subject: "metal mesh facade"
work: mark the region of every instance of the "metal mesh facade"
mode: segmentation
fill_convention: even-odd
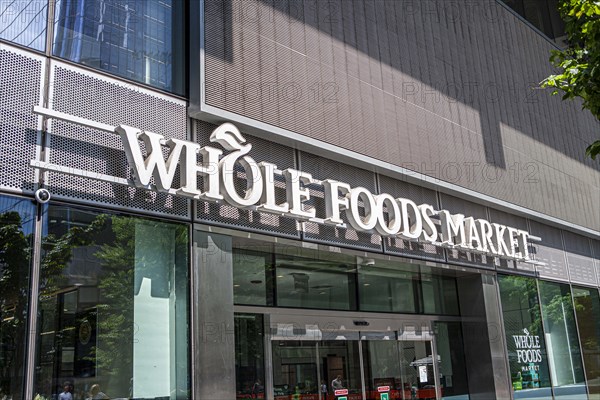
[[[24,52],[16,51],[0,44],[0,156],[0,187],[13,191],[32,192],[35,187],[35,170],[29,166],[30,160],[35,159],[40,140],[39,129],[40,118],[32,113],[32,108],[40,103],[41,99],[44,60],[40,57],[30,55]]]
[[[225,204],[219,204],[203,201],[196,201],[196,220],[200,222],[214,223],[219,225],[297,238],[301,237],[295,219],[268,213],[241,209]],[[249,155],[257,161],[268,161],[276,165],[281,170],[288,168],[295,168],[295,157],[293,149],[254,137],[246,138],[252,145],[252,151]],[[217,126],[203,121],[193,120],[192,124],[196,141],[203,146],[210,145],[209,139],[212,132]],[[285,202],[285,185],[282,179],[276,177],[275,192],[278,203]],[[240,194],[245,188],[245,174],[243,170],[238,170],[235,185]],[[199,186],[202,187],[201,180]]]
[[[451,196],[444,194],[440,195],[441,208],[445,209],[454,214],[459,213],[467,216],[471,216],[475,218],[488,219],[487,210],[485,206],[480,205]],[[494,258],[489,256],[471,253],[455,249],[446,249],[448,260],[461,264],[489,268],[494,268],[495,264]]]
[[[574,283],[580,283],[588,285],[597,285],[597,279],[592,252],[590,240],[588,238],[566,231],[562,232],[563,237],[567,263],[569,271],[570,281]]]
[[[594,257],[595,271],[596,269],[597,279],[600,287],[600,240],[592,240],[591,242],[592,252]]]
[[[532,254],[536,260],[546,264],[537,267],[538,275],[543,278],[550,278],[559,280],[568,281],[569,277],[563,245],[561,230],[556,228],[545,225],[534,221],[530,221],[530,233],[543,239],[541,242],[534,244]]]
[[[168,138],[187,139],[187,120],[185,103],[150,93],[134,85],[122,83],[54,61],[51,70],[51,109],[95,121],[112,125],[124,124],[161,134]],[[49,128],[49,162],[114,176],[131,178],[120,138],[116,135],[53,120]],[[72,199],[85,202],[148,212],[155,214],[189,218],[189,201],[169,195],[85,178],[50,172],[47,177],[47,188],[56,198]]]
[[[311,173],[313,178],[321,180],[330,178],[347,183],[353,188],[364,187],[374,194],[378,193],[376,186],[376,178],[374,173],[324,158],[301,152],[299,167],[302,171]],[[346,247],[382,251],[382,240],[381,235],[355,231],[350,225],[343,211],[340,215],[347,228],[342,228],[309,222],[305,223],[304,237],[308,240]],[[318,184],[310,187],[311,200],[306,202],[306,204],[317,209],[316,218],[325,218],[324,188]],[[360,201],[358,207],[362,209]]]
[[[372,0],[292,1],[249,0],[212,0],[206,2],[205,53],[206,104],[430,176],[536,211],[596,230],[600,229],[600,210],[594,200],[600,190],[599,165],[584,157],[584,147],[595,139],[599,124],[575,102],[562,102],[559,97],[533,88],[553,71],[547,60],[552,45],[508,10],[493,0],[472,2]]]
[[[432,205],[435,209],[439,209],[437,194],[435,191],[417,186],[403,181],[395,180],[385,176],[379,176],[379,185],[381,193],[388,193],[396,198],[405,198],[410,199],[417,204],[427,204]],[[401,255],[412,256],[421,258],[445,261],[444,249],[427,243],[422,243],[405,240],[398,238],[385,238],[385,249],[387,253]]]
[[[489,221],[492,223],[498,223],[507,225],[519,229],[527,231],[529,230],[528,223],[525,218],[516,216],[511,214],[494,209],[488,207]],[[499,270],[516,271],[523,273],[535,274],[536,270],[535,266],[531,264],[500,259],[496,261],[496,265]],[[529,252],[533,251],[533,246],[529,246]]]
[[[247,137],[254,147],[250,154],[257,162],[266,161],[276,164],[279,169],[293,168],[311,173],[315,179],[333,179],[348,183],[353,187],[365,187],[374,194],[385,193],[461,213],[528,230],[543,241],[529,246],[533,258],[547,264],[535,267],[527,264],[498,260],[495,266],[487,257],[448,250],[448,262],[476,268],[490,268],[518,274],[528,274],[595,287],[600,281],[600,242],[537,222],[384,176],[349,165],[334,161],[252,136]],[[191,136],[202,145],[209,145],[209,137],[216,125],[192,119],[192,135],[188,135],[185,102],[63,63],[53,61],[50,66],[49,108],[111,125],[126,124],[172,137],[187,139]],[[0,49],[0,82],[4,95],[1,99],[0,167],[2,174],[0,186],[3,190],[31,192],[35,189],[35,171],[28,163],[39,155],[41,120],[31,112],[32,106],[42,104],[44,58],[3,45]],[[199,201],[192,203],[196,221],[343,247],[440,261],[444,261],[444,251],[430,245],[387,239],[384,244],[380,235],[357,232],[350,227],[340,228],[306,222],[304,227],[291,218]],[[45,183],[54,198],[180,219],[189,218],[191,205],[188,200],[148,191],[53,172],[47,174]],[[53,163],[119,177],[131,177],[119,136],[50,119],[46,139],[46,160]],[[317,217],[324,218],[323,190],[321,186],[313,185],[309,187],[312,199],[307,205],[319,209]],[[285,202],[284,180],[279,177],[276,184],[277,202]],[[244,171],[237,171],[238,192],[243,190]]]

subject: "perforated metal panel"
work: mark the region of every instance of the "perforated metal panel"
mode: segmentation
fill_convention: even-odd
[[[520,217],[494,209],[488,208],[489,221],[493,223],[498,223],[513,227],[521,230],[528,231],[529,229],[526,218]],[[503,259],[498,258],[496,261],[496,267],[501,270],[506,270],[530,275],[534,275],[536,272],[535,266],[531,264]],[[529,246],[529,251],[532,252],[532,246]]]
[[[195,219],[200,222],[208,222],[239,229],[263,232],[296,238],[301,238],[295,219],[267,213],[241,209],[225,204],[218,204],[202,201],[197,201]],[[257,138],[245,136],[252,145],[252,149],[249,155],[257,162],[265,161],[275,164],[280,169],[295,168],[295,158],[293,149]],[[203,146],[210,145],[209,136],[217,126],[203,121],[193,120],[193,127],[196,141]],[[275,190],[276,198],[278,203],[285,202],[285,185],[282,177],[276,177]],[[245,173],[241,170],[236,172],[237,177],[235,184],[239,194],[246,188]],[[202,187],[201,180],[198,185]]]
[[[569,272],[570,280],[573,283],[579,283],[589,285],[597,285],[598,281],[596,275],[590,242],[588,238],[566,231],[562,231],[563,238]]]
[[[584,158],[580,142],[591,142],[598,129],[597,121],[575,105],[530,89],[532,83],[553,72],[546,60],[551,44],[494,0],[461,1],[343,0],[205,0],[205,101],[207,105],[246,117],[409,169],[533,210],[597,230],[600,225],[600,210],[592,200],[598,191],[599,167]],[[550,159],[557,161],[550,167],[546,161]],[[191,74],[201,74],[197,67]]]
[[[598,240],[591,240],[592,254],[593,252],[595,270],[597,277],[597,281],[600,287],[600,241]]]
[[[364,187],[376,195],[377,193],[374,173],[307,153],[300,152],[300,170],[313,174],[313,178],[321,180],[332,179],[347,183],[352,187]],[[355,231],[349,224],[343,211],[341,216],[348,228],[340,228],[309,222],[305,223],[304,239],[329,244],[378,251],[382,251],[382,239],[380,235]],[[317,208],[316,218],[325,218],[324,188],[319,185],[314,185],[309,188],[312,199],[305,204]]]
[[[35,170],[29,166],[30,161],[36,158],[40,141],[41,118],[32,113],[33,106],[41,104],[42,88],[42,74],[44,63],[44,59],[10,47],[0,44],[0,187],[11,191],[32,192],[36,185]]]
[[[454,214],[459,213],[467,216],[471,216],[475,218],[488,219],[486,206],[473,203],[468,201],[444,194],[440,194],[440,207],[449,211]],[[449,261],[466,265],[488,268],[495,268],[495,262],[494,257],[466,252],[454,249],[446,249],[448,262]]]
[[[542,241],[538,243],[534,243],[531,254],[533,258],[546,264],[537,267],[539,277],[544,277],[561,280],[568,281],[569,279],[562,241],[561,232],[559,229],[542,224],[535,221],[529,220],[530,229],[529,231],[532,235],[540,237]]]
[[[380,175],[379,178],[379,187],[381,193],[387,193],[397,198],[406,198],[414,201],[417,205],[424,204],[431,204],[435,209],[439,209],[437,195],[435,191],[421,187]],[[445,261],[445,256],[443,248],[429,244],[405,240],[398,238],[385,238],[384,240],[386,253],[412,256],[422,258]]]
[[[50,109],[111,125],[126,124],[137,128],[162,134],[167,138],[187,139],[187,118],[185,102],[148,91],[137,86],[110,79],[84,70],[57,62],[53,62],[51,70]],[[130,172],[120,139],[117,135],[94,130],[59,121],[51,121],[49,128],[49,161],[56,164],[73,167],[104,174],[130,178]],[[180,217],[189,217],[190,201],[161,193],[51,172],[46,179],[47,187],[55,198],[71,199],[92,204],[99,204],[132,210],[146,211],[153,214]]]

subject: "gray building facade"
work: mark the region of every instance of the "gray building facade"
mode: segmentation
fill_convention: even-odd
[[[562,44],[561,27],[554,9],[520,1],[298,0],[32,0],[0,3],[0,344],[0,399],[53,399],[69,391],[71,398],[176,399],[491,399],[592,399],[600,397],[600,164],[584,157],[584,149],[597,135],[598,123],[575,102],[564,102],[537,86],[552,70],[547,60],[551,50]]]

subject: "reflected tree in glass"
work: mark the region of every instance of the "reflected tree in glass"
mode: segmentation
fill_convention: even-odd
[[[32,233],[24,233],[23,227],[24,223],[20,214],[14,210],[0,214],[0,353],[0,397],[21,398],[23,389],[21,383],[24,372],[25,346],[24,340],[27,323],[28,290]]]
[[[46,396],[55,394],[64,381],[76,380],[75,397],[87,397],[92,384],[101,383],[101,389],[111,397],[152,398],[170,393],[178,398],[188,398],[187,367],[187,303],[186,296],[188,239],[186,226],[135,218],[74,211],[75,217],[60,217],[60,211],[69,214],[71,210],[54,210],[53,222],[45,239],[40,301],[41,319],[41,331],[36,382],[38,391]],[[68,298],[74,294],[70,315]],[[82,340],[82,326],[88,326],[84,331],[86,337]],[[159,343],[155,348],[147,343]]]

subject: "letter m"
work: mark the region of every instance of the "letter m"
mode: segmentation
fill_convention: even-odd
[[[446,245],[458,245],[462,247],[467,247],[464,222],[464,215],[460,214],[451,214],[446,210],[442,210],[439,212],[441,223],[442,243]]]
[[[120,135],[136,186],[142,188],[151,189],[150,181],[153,176],[156,184],[159,191],[167,191],[171,188],[175,173],[184,144],[180,141],[165,140],[163,136],[152,132],[141,132],[139,129],[123,125],[116,127],[116,132]],[[165,163],[162,151],[162,146],[170,148],[170,153]],[[139,139],[143,141],[147,155],[145,158],[140,147]]]

